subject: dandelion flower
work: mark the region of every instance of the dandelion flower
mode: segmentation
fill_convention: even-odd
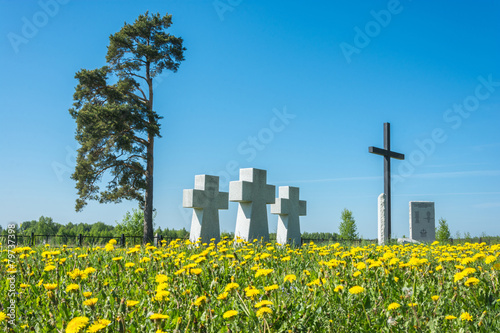
[[[88,332],[92,333],[101,331],[102,330],[106,329],[106,328],[110,323],[111,325],[111,321],[106,319],[100,319],[88,328],[87,331]]]
[[[7,318],[7,316],[4,312],[0,312],[0,322],[1,322]]]
[[[125,264],[126,269],[127,268],[134,267],[135,265],[135,263],[129,262]]]
[[[291,283],[296,280],[296,275],[292,274],[288,274],[290,275],[286,275],[284,279],[284,282],[289,282]]]
[[[228,292],[224,292],[222,293],[218,296],[217,297],[218,300],[225,300],[228,296]]]
[[[140,302],[138,301],[133,300],[129,300],[126,302],[126,306],[128,307],[132,307],[138,304]]]
[[[334,288],[334,292],[339,292],[344,289],[344,286],[343,285],[339,285]]]
[[[66,333],[77,333],[81,331],[88,323],[89,322],[89,318],[83,316],[81,317],[76,317],[71,320],[68,324],[66,328]]]
[[[480,282],[479,279],[478,279],[474,277],[469,277],[471,278],[468,278],[464,284],[465,284],[465,286],[475,285]]]
[[[202,303],[207,301],[207,300],[206,296],[201,296],[197,298],[193,304],[197,306],[203,305],[202,304]]]
[[[76,291],[80,288],[78,284],[71,284],[67,286],[66,291],[67,292]]]
[[[168,319],[169,317],[170,316],[166,315],[155,313],[156,314],[152,314],[149,318],[149,319],[154,320],[159,320]]]
[[[488,264],[489,264],[496,261],[497,260],[496,256],[490,255],[491,256],[487,256],[485,259],[485,263]]]
[[[48,283],[50,284],[45,284],[43,285],[45,289],[51,291],[57,288],[57,284],[53,283],[55,284],[52,284]]]
[[[398,303],[394,303],[396,302],[389,304],[388,309],[389,310],[393,310],[398,309],[401,305]]]
[[[238,311],[234,310],[228,310],[230,311],[226,311],[223,315],[223,318],[226,319],[228,319],[237,315],[238,313]]]
[[[263,306],[268,306],[274,304],[270,301],[266,300],[263,300],[259,302],[254,305],[255,308],[259,308]]]
[[[255,276],[256,278],[260,276],[266,276],[273,272],[275,270],[271,269],[258,269],[256,273],[255,272]]]
[[[190,271],[191,274],[198,275],[202,273],[202,269],[196,268],[192,268]]]
[[[85,300],[83,303],[83,305],[89,306],[93,306],[97,303],[98,299],[99,298],[92,298]]]
[[[239,288],[239,284],[237,283],[232,283],[234,282],[230,283],[225,287],[224,291],[227,292],[233,289],[235,289]]]
[[[452,320],[458,318],[452,315],[448,315],[444,318],[447,320]]]
[[[264,315],[266,313],[272,314],[272,310],[270,308],[266,307],[262,307],[256,312],[258,313],[256,313],[258,317],[260,317]]]
[[[362,293],[365,289],[363,287],[359,286],[355,286],[349,289],[349,293],[353,294],[357,294]]]
[[[260,293],[260,291],[258,289],[254,288],[250,288],[246,289],[246,296],[249,297],[253,298],[256,295]]]
[[[87,298],[89,298],[92,294],[92,292],[83,292],[83,296]]]
[[[460,315],[460,319],[463,321],[472,321],[472,316],[467,312],[465,312]]]
[[[278,285],[274,284],[269,286],[264,287],[265,292],[266,291],[270,291],[275,290],[279,288]]]
[[[419,304],[415,303],[409,303],[408,306],[411,307],[415,307]]]
[[[432,295],[434,296],[431,296],[431,298],[433,301],[437,301],[438,300],[440,296],[436,295]]]
[[[56,266],[52,265],[47,265],[44,269],[44,271],[48,272],[53,270],[57,267]]]

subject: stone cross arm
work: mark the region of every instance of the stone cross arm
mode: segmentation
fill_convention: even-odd
[[[290,214],[291,213],[290,204],[291,206],[290,199],[282,198],[276,198],[275,204],[271,205],[271,214],[286,215]],[[306,212],[306,201],[302,200],[298,200],[298,214],[299,216],[303,216],[307,215]]]
[[[279,186],[279,196],[271,207],[271,213],[281,215],[296,214],[300,216],[306,216],[306,201],[302,200],[299,200],[299,187],[283,186]]]
[[[228,198],[229,196],[227,192],[219,192],[216,198],[209,198],[206,194],[204,190],[194,189],[185,189],[183,192],[183,208],[190,208],[201,209],[208,208],[212,204],[218,209],[228,209]]]

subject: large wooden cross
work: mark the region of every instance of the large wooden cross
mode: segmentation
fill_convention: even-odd
[[[369,147],[369,153],[373,153],[375,154],[384,156],[384,192],[386,196],[386,208],[387,216],[388,234],[389,240],[391,237],[391,166],[390,159],[393,158],[401,160],[404,160],[404,154],[394,152],[390,150],[390,123],[384,123],[384,149],[373,147],[374,146]]]

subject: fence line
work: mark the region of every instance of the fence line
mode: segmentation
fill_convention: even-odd
[[[37,235],[32,232],[31,235],[16,235],[16,243],[25,245],[34,246],[38,243],[49,244],[54,240],[61,239],[61,241],[55,242],[58,246],[63,244],[70,245],[82,246],[85,244],[89,245],[101,243],[99,240],[103,240],[108,243],[112,238],[116,240],[118,244],[122,247],[132,244],[141,244],[143,237],[122,234],[121,236],[91,236],[80,234],[71,236],[65,235]],[[312,242],[316,243],[326,243],[337,242],[351,245],[374,244],[378,243],[377,239],[336,240],[330,238],[326,239],[301,238],[301,245]],[[475,242],[481,243],[484,241],[488,244],[492,243],[489,238],[483,240],[480,236],[476,241],[473,239],[456,239],[450,238],[449,242],[451,245],[466,242],[477,243]],[[162,240],[169,242],[178,239],[186,240],[189,238],[167,237],[155,234],[153,243],[156,247]],[[8,235],[0,235],[0,239],[3,237],[7,239]],[[275,239],[270,239],[270,241],[275,241]],[[84,240],[88,238],[88,242]],[[128,241],[130,238],[132,242]]]
[[[54,244],[63,245],[61,244],[82,246],[85,244],[95,244],[103,242],[108,242],[112,239],[115,239],[120,246],[124,247],[131,242],[127,239],[131,239],[133,244],[141,244],[142,242],[143,236],[136,236],[123,234],[120,236],[92,236],[80,234],[76,235],[61,235],[39,234],[34,234],[32,231],[31,235],[16,235],[16,243],[26,245],[33,246],[37,244],[49,244],[55,240]],[[157,245],[163,240],[170,241],[177,239],[176,237],[165,237],[158,234],[154,236],[154,244]],[[7,239],[8,235],[0,235],[0,238],[5,237]],[[88,238],[88,242],[84,240]],[[56,240],[60,239],[60,241]]]

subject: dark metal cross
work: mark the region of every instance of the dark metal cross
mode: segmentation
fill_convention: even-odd
[[[401,160],[404,160],[404,154],[397,153],[390,150],[390,123],[384,123],[384,149],[373,147],[369,147],[369,153],[373,153],[375,154],[384,156],[384,192],[386,196],[386,204],[387,220],[389,240],[391,237],[391,166],[390,159],[393,158]]]

